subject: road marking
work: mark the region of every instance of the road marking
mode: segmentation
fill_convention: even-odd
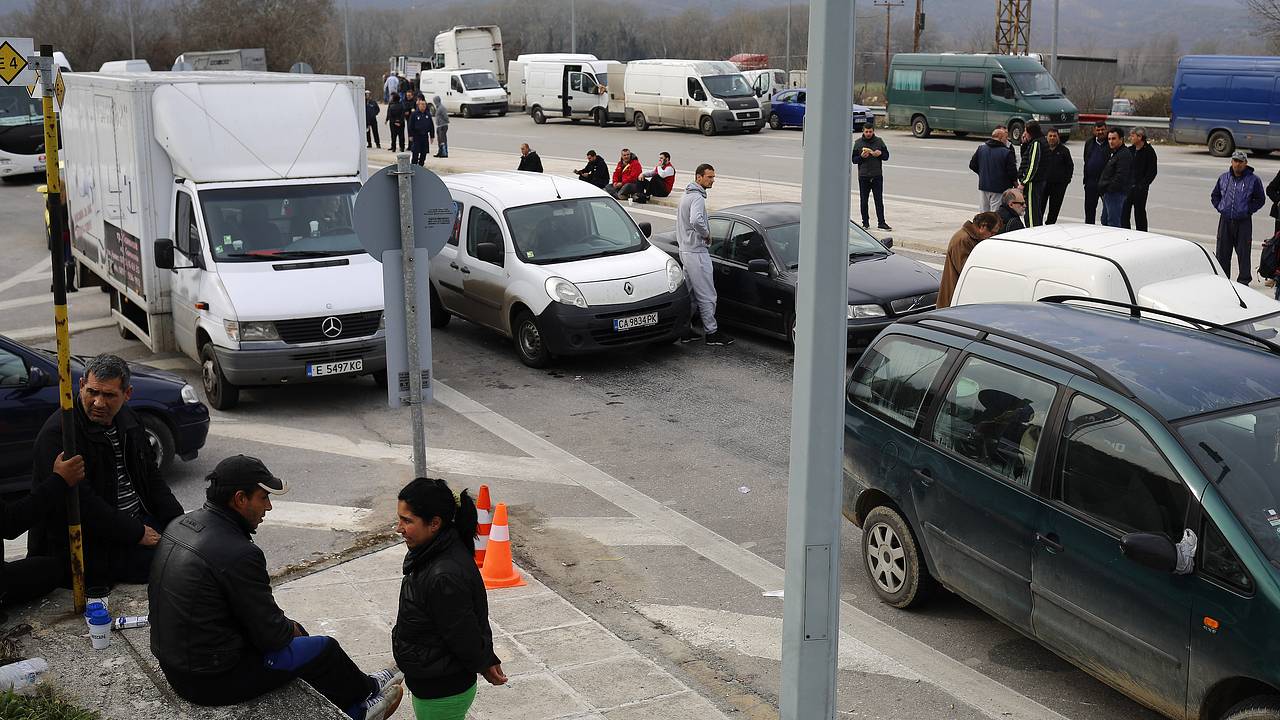
[[[54,337],[56,333],[54,326],[51,322],[49,325],[8,331],[0,330],[0,333],[13,340],[26,341]],[[93,329],[115,326],[117,321],[111,317],[101,317],[81,320],[72,319],[69,324],[69,329],[71,334]]]
[[[52,307],[53,303],[53,299],[52,294],[45,294],[17,298],[0,302],[0,310],[6,310],[15,308],[33,306],[46,304]]]
[[[622,517],[551,517],[542,524],[544,528],[573,532],[589,538],[603,545],[612,547],[633,546],[680,546],[680,542],[641,519]]]
[[[636,208],[632,206],[628,206],[626,209],[628,213],[630,213],[646,215],[668,219],[675,219],[676,215],[673,213],[664,213],[652,210]]]
[[[804,159],[801,157],[790,156],[774,155],[766,154],[761,156],[763,157],[774,158],[792,160],[798,161]]]
[[[784,570],[582,460],[439,381],[434,392],[437,401],[529,455],[546,460],[579,485],[677,539],[687,547],[762,590],[784,587]],[[1068,720],[1060,714],[843,601],[840,606],[841,631],[881,651],[952,696],[995,720]]]
[[[972,174],[972,172],[967,170],[945,169],[941,168],[904,165],[896,164],[889,165],[892,168],[910,170],[951,174]]]
[[[209,436],[294,448],[304,448],[314,451],[360,459],[389,462],[399,465],[412,466],[412,446],[365,440],[356,440],[340,435],[262,423],[237,421],[229,417],[221,417],[210,425]],[[438,448],[427,448],[427,468],[435,473],[515,480],[562,485],[577,485],[547,462],[536,458],[511,456]]]
[[[734,612],[687,606],[674,606],[641,604],[633,606],[643,617],[660,622],[677,636],[694,646],[720,652],[729,651],[777,662],[781,661],[783,623],[782,618],[742,614]],[[843,670],[896,677],[914,681],[922,680],[921,676],[905,667],[885,654],[842,632],[838,644],[838,667]]]
[[[44,258],[34,265],[12,277],[0,282],[0,293],[1,293],[17,285],[42,279],[42,275],[48,274],[51,262],[48,258]]]

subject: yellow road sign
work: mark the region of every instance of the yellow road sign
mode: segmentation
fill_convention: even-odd
[[[55,97],[59,111],[60,111],[65,95],[65,86],[61,68],[57,68],[57,72],[55,84]]]
[[[6,84],[13,84],[27,69],[28,63],[23,53],[9,39],[5,39],[0,45],[0,79]]]

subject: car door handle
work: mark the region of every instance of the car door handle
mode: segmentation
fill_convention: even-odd
[[[1060,553],[1064,551],[1064,547],[1055,534],[1051,533],[1047,535],[1037,532],[1035,537],[1037,544],[1041,545],[1049,552],[1055,554]]]
[[[468,267],[464,266],[460,267],[460,272],[463,274],[470,274],[471,272]]]
[[[913,471],[917,478],[917,482],[924,488],[930,487],[934,481],[931,471],[926,468],[915,468]]]
[[[455,262],[451,262],[449,266],[453,269],[457,270],[460,269],[458,264]]]

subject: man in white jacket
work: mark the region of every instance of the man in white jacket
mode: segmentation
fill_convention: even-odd
[[[708,215],[706,209],[706,191],[712,187],[715,177],[715,170],[711,165],[703,163],[696,168],[695,181],[687,186],[678,208],[676,223],[676,234],[682,264],[695,302],[698,308],[705,333],[705,342],[709,345],[731,345],[734,339],[719,330],[715,315],[717,296],[714,284],[713,266],[709,253],[710,235]],[[682,342],[690,342],[699,339],[691,330],[682,338]]]
[[[653,197],[668,197],[674,189],[675,177],[676,172],[668,152],[660,152],[659,157],[659,163],[651,170],[644,172],[641,179],[642,190],[635,198],[636,202],[646,203]]]

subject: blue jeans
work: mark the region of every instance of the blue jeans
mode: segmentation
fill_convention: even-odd
[[[1123,219],[1123,210],[1127,194],[1123,192],[1108,192],[1103,195],[1104,212],[1103,210],[1103,224],[1112,227],[1121,227]]]

